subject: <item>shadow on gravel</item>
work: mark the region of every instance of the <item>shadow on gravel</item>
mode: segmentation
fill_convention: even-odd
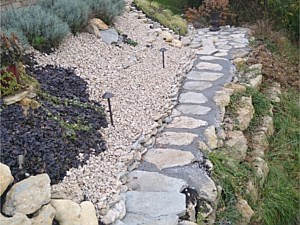
[[[27,68],[27,73],[37,79],[41,85],[41,90],[36,99],[41,106],[34,110],[30,109],[25,117],[24,111],[20,105],[16,104],[4,106],[1,99],[0,108],[1,106],[1,142],[0,161],[9,166],[11,170],[16,182],[23,179],[29,175],[34,175],[42,173],[48,173],[51,179],[52,184],[58,183],[66,175],[66,171],[73,167],[77,167],[85,162],[92,155],[96,155],[106,149],[106,142],[102,139],[101,134],[97,131],[102,127],[107,127],[106,115],[103,108],[99,103],[88,100],[89,96],[87,92],[87,83],[74,73],[74,69],[56,67],[47,65],[46,67],[32,67]],[[19,168],[18,157],[23,154],[25,160],[22,169]]]

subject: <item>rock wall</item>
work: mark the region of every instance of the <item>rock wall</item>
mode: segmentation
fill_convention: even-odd
[[[13,8],[14,9],[25,7],[36,3],[36,0],[0,0],[0,5],[1,11],[5,11]]]

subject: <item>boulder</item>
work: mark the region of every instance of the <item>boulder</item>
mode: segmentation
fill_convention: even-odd
[[[51,205],[55,208],[56,212],[55,218],[59,223],[61,225],[81,225],[81,221],[80,217],[81,211],[80,205],[70,200],[53,200],[52,198],[51,203]]]
[[[239,106],[236,113],[237,113],[237,128],[238,128],[243,131],[243,130],[247,129],[255,113],[254,108],[252,104],[252,100],[251,96],[249,97],[245,97],[243,96],[238,104],[239,104]]]
[[[262,123],[260,128],[258,129],[265,132],[264,133],[269,137],[272,136],[274,132],[274,128],[273,119],[271,116],[267,115],[265,115],[262,120]]]
[[[181,42],[182,40],[182,45],[185,46],[186,46],[190,45],[191,41],[192,40],[188,37],[182,37]]]
[[[110,209],[107,213],[101,220],[104,224],[110,224],[117,220],[120,220],[124,218],[126,214],[126,207],[125,202],[121,200]]]
[[[241,65],[246,61],[242,58],[238,57],[239,58],[235,58],[233,61],[233,62],[236,66]]]
[[[246,91],[246,87],[240,84],[230,83],[228,83],[224,85],[224,87],[229,89],[233,90],[233,93],[242,93]]]
[[[227,139],[225,142],[225,150],[224,150],[228,156],[229,155],[232,158],[239,161],[243,161],[245,159],[247,150],[248,148],[247,144],[247,140],[244,135],[242,131],[229,131],[227,134]]]
[[[207,144],[210,148],[210,149],[214,149],[218,147],[218,139],[216,133],[215,126],[213,125],[211,126],[209,126],[204,132],[205,138],[206,136]]]
[[[0,196],[2,195],[7,188],[13,181],[14,179],[12,175],[11,174],[10,168],[4,164],[0,163]]]
[[[162,31],[160,34],[164,41],[165,40],[167,42],[172,42],[174,38],[172,34],[170,32],[166,31]]]
[[[259,90],[260,87],[262,83],[263,77],[261,74],[249,80],[249,84],[250,84],[252,88]]]
[[[24,98],[26,97],[29,92],[28,90],[21,90],[14,94],[7,96],[6,95],[3,99],[4,104],[9,105],[13,104],[20,101]]]
[[[172,45],[172,46],[180,48],[182,47],[182,42],[180,40],[174,39],[173,39],[171,43]]]
[[[251,208],[246,200],[239,198],[237,204],[237,210],[241,213],[242,217],[239,222],[238,224],[241,225],[248,225],[250,223],[251,219],[254,214],[254,212]]]
[[[102,41],[108,44],[117,43],[119,38],[119,36],[117,32],[114,28],[111,28],[111,29],[100,31],[100,34]]]
[[[51,199],[64,199],[71,200],[79,204],[80,203],[83,201],[84,197],[83,198],[83,193],[81,189],[78,184],[72,184],[71,187],[67,186],[66,187],[62,184],[56,184],[51,186]]]
[[[95,18],[94,18],[90,20],[88,24],[94,25],[95,26],[100,30],[105,30],[109,29],[108,25],[104,23],[101,19]]]
[[[264,154],[268,149],[269,145],[267,137],[265,133],[266,132],[261,131],[257,131],[251,135],[251,146],[252,150],[250,154],[252,155],[250,156],[263,157],[264,155]]]
[[[0,224],[3,225],[32,225],[32,223],[30,219],[24,214],[20,213],[16,213],[13,217],[7,218],[2,215],[1,213],[0,216]]]
[[[100,32],[98,28],[96,28],[98,27],[92,24],[88,24],[85,28],[85,29],[88,33],[92,34],[98,38],[100,38]]]
[[[50,179],[47,174],[39,174],[41,175],[32,176],[15,184],[9,191],[6,196],[6,199],[3,208],[3,212],[8,215],[12,216],[18,212],[26,214],[31,214],[35,212],[44,205],[50,201],[51,196]]]
[[[49,204],[44,206],[41,209],[36,212],[31,220],[33,225],[52,225],[53,220],[55,216],[56,210]]]
[[[230,96],[232,95],[233,91],[233,90],[227,88],[223,88],[222,90],[216,92],[215,97],[214,95],[214,100],[219,107],[221,108],[229,105],[230,101]]]
[[[80,204],[81,210],[81,215],[80,217],[81,221],[81,225],[98,225],[98,221],[96,216],[96,212],[93,203],[89,201],[85,201]]]
[[[255,174],[257,179],[258,179],[260,187],[262,188],[265,181],[267,177],[269,172],[269,168],[267,162],[261,158],[256,156],[253,162]]]

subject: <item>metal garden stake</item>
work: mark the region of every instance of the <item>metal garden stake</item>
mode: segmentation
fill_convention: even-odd
[[[165,68],[165,63],[164,56],[164,52],[168,51],[167,50],[166,48],[162,48],[161,47],[160,52],[162,52],[162,60],[163,68]]]
[[[102,97],[103,99],[107,99],[108,101],[109,112],[110,114],[111,125],[114,126],[113,121],[112,109],[111,108],[110,98],[114,97],[114,95],[112,93],[108,92],[106,92]]]

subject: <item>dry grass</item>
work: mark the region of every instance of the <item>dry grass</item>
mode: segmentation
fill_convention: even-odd
[[[273,30],[271,21],[258,21],[255,25],[251,27],[253,31],[253,34],[256,38],[253,51],[248,61],[248,64],[260,63],[263,64],[263,74],[266,80],[275,81],[279,82],[284,88],[292,87],[296,88],[300,90],[299,63],[299,48],[295,45],[294,45],[285,37],[284,33],[278,32]]]

